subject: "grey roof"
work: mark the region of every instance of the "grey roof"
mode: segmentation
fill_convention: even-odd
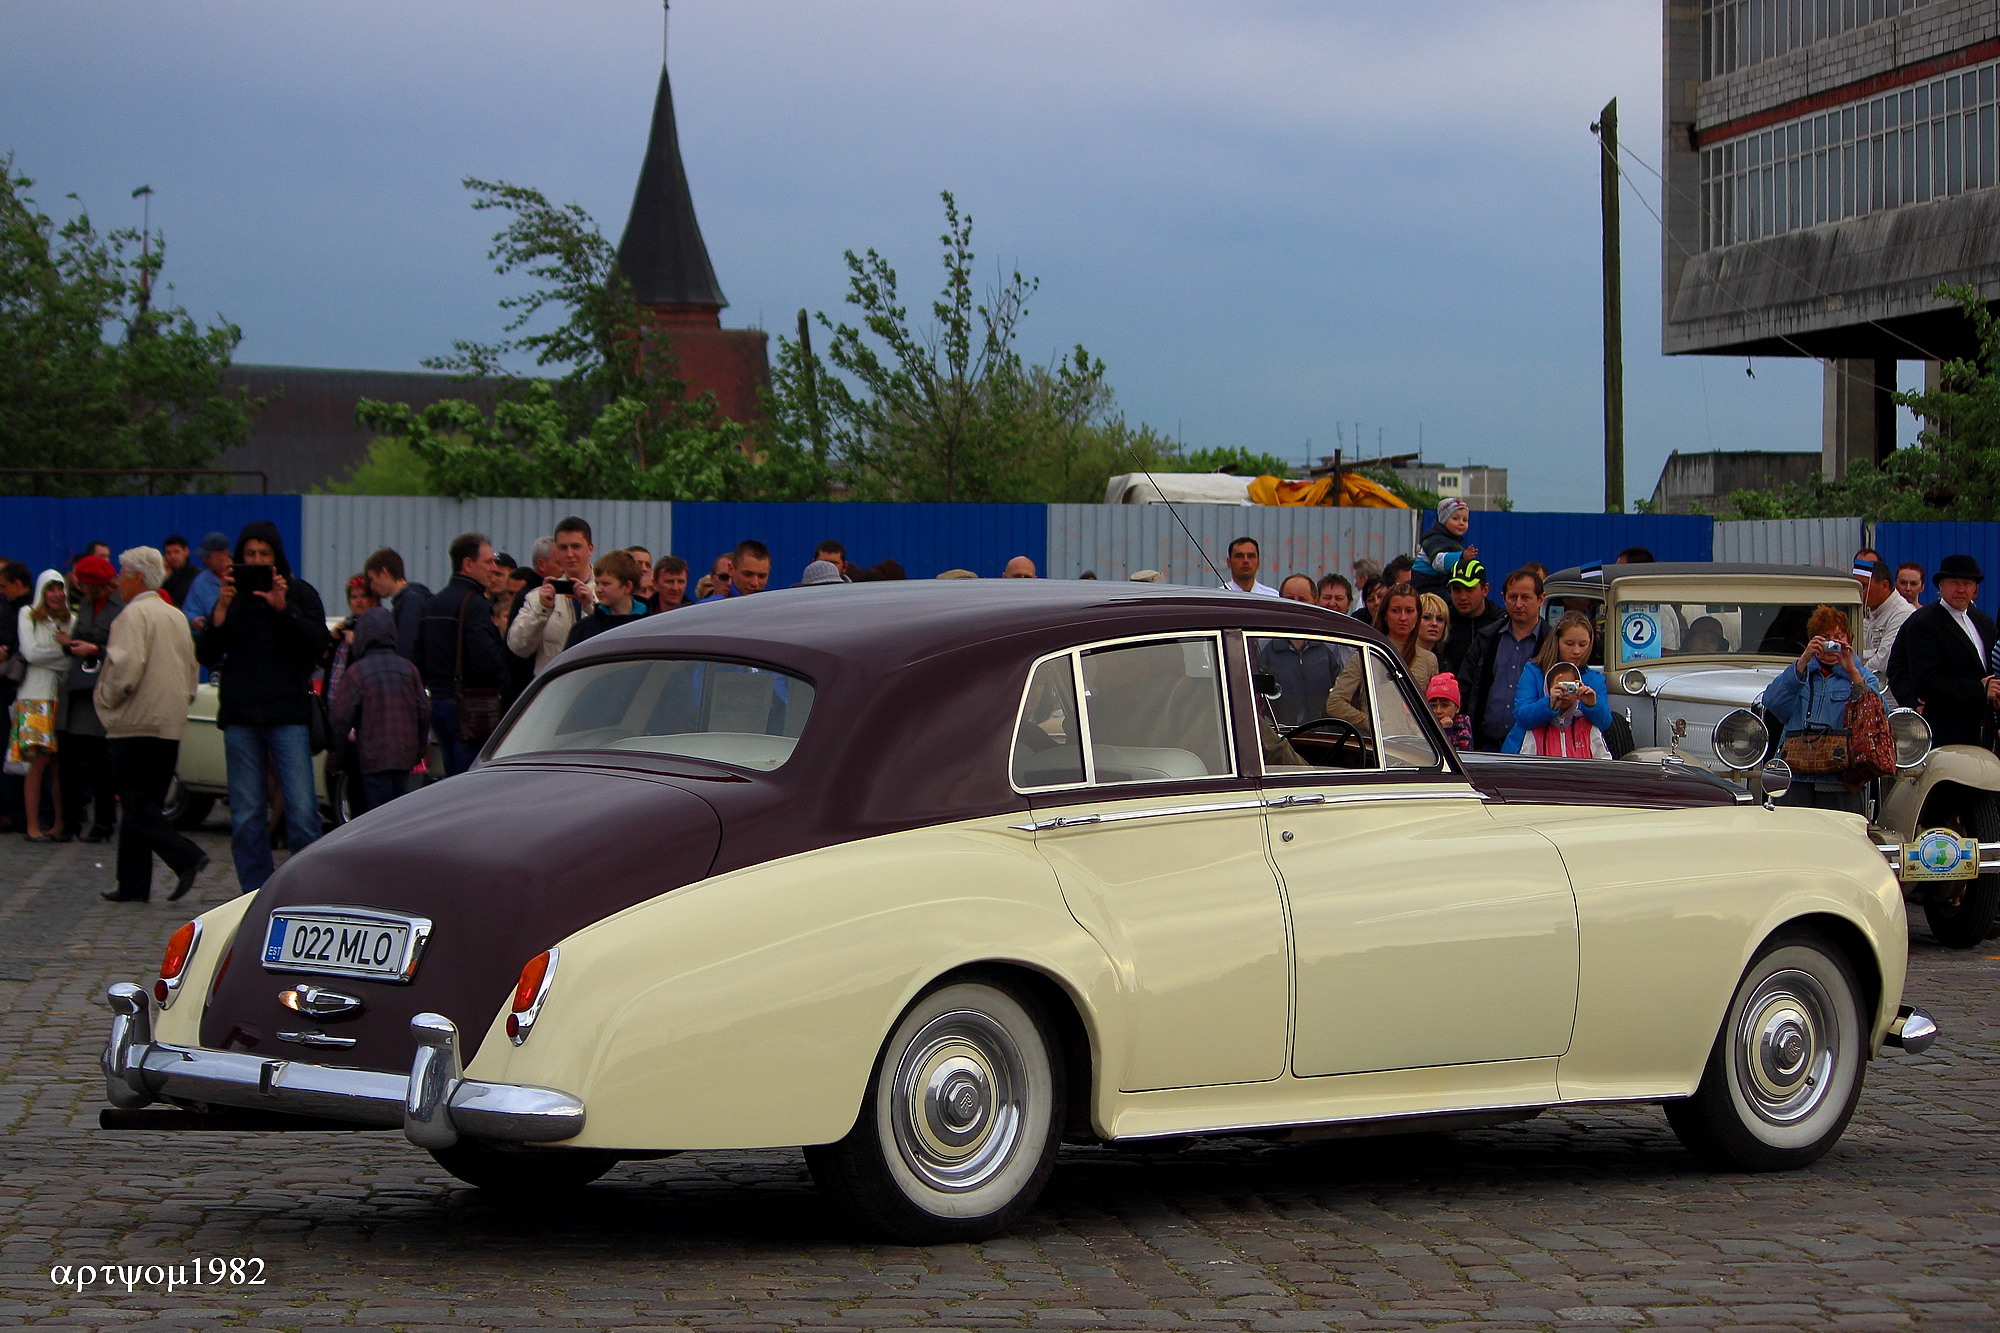
[[[1851,574],[1842,570],[1821,567],[1742,563],[1696,562],[1652,562],[1626,565],[1603,565],[1599,577],[1586,577],[1579,566],[1550,573],[1545,583],[1552,585],[1612,581],[1640,577],[1696,577],[1726,575],[1750,575],[1836,578],[1853,581]]]
[[[653,114],[650,136],[628,221],[619,245],[618,261],[640,304],[648,306],[682,304],[720,308],[727,305],[702,239],[680,153],[667,67],[663,61]]]

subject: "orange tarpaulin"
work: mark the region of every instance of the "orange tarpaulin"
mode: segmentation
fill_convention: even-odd
[[[1248,484],[1247,495],[1253,504],[1280,506],[1326,506],[1380,508],[1409,508],[1406,504],[1387,488],[1357,473],[1349,472],[1310,481],[1290,481],[1267,475],[1255,478]]]

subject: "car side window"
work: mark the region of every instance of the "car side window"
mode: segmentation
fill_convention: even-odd
[[[1277,698],[1259,697],[1257,709],[1264,768],[1269,774],[1331,769],[1355,771],[1437,769],[1443,762],[1426,729],[1411,709],[1387,656],[1378,648],[1334,641],[1297,640],[1252,635],[1245,637],[1261,688],[1277,687]],[[1281,707],[1287,691],[1320,696],[1301,721],[1294,721]],[[1323,662],[1310,648],[1316,643],[1326,650]],[[1330,671],[1332,687],[1322,687]]]
[[[1023,790],[1074,785],[1087,780],[1074,680],[1074,658],[1066,653],[1042,662],[1031,675],[1015,734],[1011,770],[1014,785]]]
[[[1423,724],[1416,716],[1392,673],[1386,655],[1370,649],[1367,654],[1377,722],[1377,737],[1383,768],[1394,771],[1435,769],[1442,765],[1442,758]]]
[[[1233,772],[1225,718],[1218,641],[1209,636],[1107,646],[1084,651],[1081,660],[1091,779],[1098,784],[1145,782],[1227,775]]]

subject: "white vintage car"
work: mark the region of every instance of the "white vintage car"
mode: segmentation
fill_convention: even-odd
[[[228,789],[225,743],[217,723],[219,695],[215,672],[199,685],[187,712],[187,727],[181,741],[175,776],[165,803],[165,814],[179,828],[196,828],[206,822],[218,801],[226,801]],[[345,822],[358,812],[351,778],[337,767],[329,776],[325,753],[313,757],[314,777],[323,823],[330,826]],[[428,773],[442,773],[442,755],[434,744],[424,770]],[[346,621],[336,617],[327,617],[328,631],[338,634]]]
[[[1923,1048],[1937,1027],[1903,999],[1907,938],[1900,887],[1857,816],[1768,805],[1695,767],[1455,754],[1381,638],[1347,616],[1274,598],[1136,585],[996,580],[799,588],[695,607],[614,630],[564,654],[517,704],[472,770],[360,817],[285,863],[265,886],[179,927],[156,979],[113,987],[104,1125],[122,1129],[397,1128],[460,1179],[501,1191],[581,1186],[622,1160],[688,1150],[804,1147],[813,1174],[868,1231],[918,1243],[990,1236],[1032,1205],[1065,1141],[1154,1142],[1237,1134],[1290,1138],[1488,1125],[1588,1102],[1663,1102],[1675,1133],[1705,1161],[1751,1171],[1805,1167],[1837,1142],[1881,1047]],[[1364,726],[1325,718],[1276,728],[1262,653],[1293,642],[1360,656]]]
[[[1781,739],[1762,712],[1761,699],[1771,681],[1794,662],[1807,644],[1806,622],[1815,606],[1825,603],[1846,610],[1860,650],[1867,648],[1859,581],[1839,571],[1804,567],[1660,563],[1563,570],[1547,579],[1545,617],[1552,622],[1566,610],[1585,611],[1601,628],[1597,663],[1605,670],[1615,717],[1630,730],[1615,748],[1640,763],[1684,759],[1757,790]],[[2000,914],[2000,757],[1969,744],[1932,748],[1929,727],[1915,710],[1898,709],[1889,716],[1897,747],[1898,773],[1871,793],[1871,812],[1883,852],[1896,864],[1911,902],[1921,902],[1934,935],[1944,944],[1969,949],[1987,938]],[[1955,849],[1977,842],[1973,855],[1950,857],[1947,870],[1934,869],[1940,830]]]

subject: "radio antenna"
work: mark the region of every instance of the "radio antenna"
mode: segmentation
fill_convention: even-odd
[[[1142,469],[1142,473],[1160,496],[1163,502],[1210,572],[1220,580],[1224,577],[1206,553],[1200,542],[1176,510],[1173,502],[1165,497],[1149,469]]]

